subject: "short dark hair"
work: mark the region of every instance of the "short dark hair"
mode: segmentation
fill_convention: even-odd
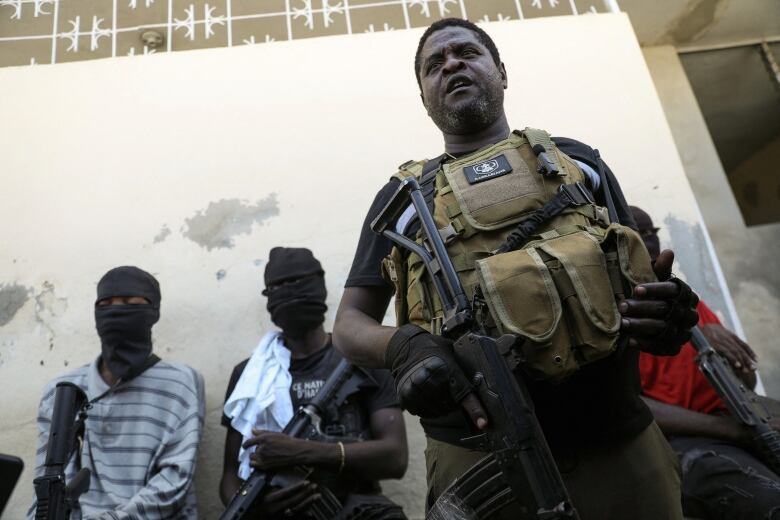
[[[490,53],[496,65],[499,66],[501,62],[499,52],[492,38],[482,29],[474,23],[464,19],[458,18],[445,18],[436,21],[426,29],[419,41],[414,62],[415,74],[418,84],[421,89],[420,70],[422,65],[421,60],[421,54],[423,46],[432,33],[448,27],[462,27],[475,33],[480,43],[484,45]]]

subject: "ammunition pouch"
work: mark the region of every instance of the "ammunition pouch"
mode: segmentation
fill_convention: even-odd
[[[636,272],[644,252],[640,236],[628,228],[613,223],[605,232],[593,228],[561,234],[556,230],[553,236],[534,241],[522,249],[492,256],[477,262],[477,271],[485,300],[495,321],[498,332],[515,334],[522,338],[517,347],[521,365],[533,378],[559,382],[575,372],[581,366],[609,355],[617,348],[621,320],[617,305],[636,284],[655,279],[647,257],[645,272]]]

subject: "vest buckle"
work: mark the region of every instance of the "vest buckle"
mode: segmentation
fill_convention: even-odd
[[[558,193],[568,199],[570,205],[575,207],[590,204],[595,204],[593,197],[588,188],[578,181],[573,184],[563,184],[559,186]]]

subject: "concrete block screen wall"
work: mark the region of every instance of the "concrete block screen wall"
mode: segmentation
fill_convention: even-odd
[[[135,264],[155,274],[162,287],[161,319],[154,329],[155,349],[162,357],[190,364],[205,375],[208,411],[196,482],[202,518],[216,518],[224,432],[218,421],[231,368],[249,354],[271,324],[260,292],[267,253],[274,245],[309,246],[321,260],[328,275],[330,328],[365,214],[375,194],[402,161],[441,154],[442,139],[421,105],[411,63],[422,29],[293,41],[253,47],[214,49],[154,56],[0,70],[0,151],[3,184],[0,197],[0,399],[2,451],[23,456],[27,467],[6,514],[19,519],[31,501],[37,403],[45,382],[57,374],[93,360],[100,350],[92,313],[97,279],[112,266]],[[508,69],[507,113],[514,128],[534,126],[597,146],[622,183],[629,201],[641,205],[660,220],[671,213],[678,223],[661,239],[680,245],[702,240],[705,232],[639,46],[625,15],[601,15],[489,23],[483,26],[495,39]],[[412,518],[421,518],[424,498],[424,441],[415,418],[409,417],[411,463],[405,479],[385,484],[389,494],[404,504]],[[705,243],[692,259],[680,258],[680,273],[713,265]],[[705,297],[727,314],[719,286],[707,287]]]

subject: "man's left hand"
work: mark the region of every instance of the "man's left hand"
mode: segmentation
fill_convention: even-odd
[[[306,464],[309,460],[309,454],[313,443],[308,441],[292,437],[283,433],[252,429],[254,437],[243,443],[244,450],[255,445],[255,450],[250,456],[250,466],[264,471],[284,467],[289,467]]]
[[[692,327],[698,323],[698,314],[695,309],[698,302],[698,297],[687,284],[672,275],[671,270],[675,254],[670,250],[664,250],[658,257],[653,267],[659,281],[637,285],[632,296],[619,304],[619,310],[622,315],[621,332],[630,335],[629,346],[656,355],[676,355],[684,343],[690,339]]]
[[[726,357],[733,367],[745,373],[755,372],[757,368],[757,356],[750,346],[733,333],[721,325],[712,323],[700,327],[702,333],[714,349],[721,354]]]

